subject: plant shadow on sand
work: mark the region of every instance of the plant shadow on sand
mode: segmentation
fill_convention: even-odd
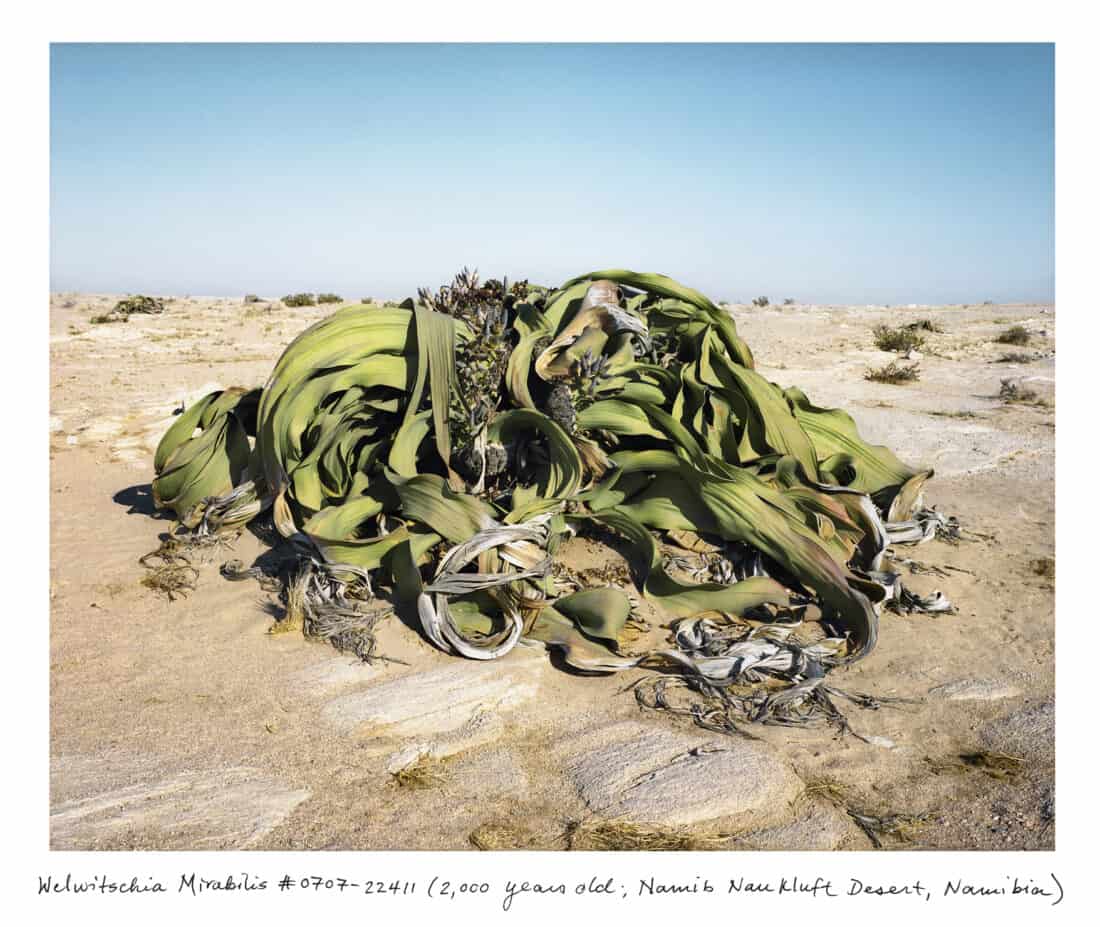
[[[168,520],[172,520],[172,513],[156,509],[150,483],[144,483],[131,486],[118,491],[112,498],[115,503],[124,506],[128,506],[127,514],[136,514]]]

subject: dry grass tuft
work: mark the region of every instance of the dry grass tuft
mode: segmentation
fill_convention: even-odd
[[[469,842],[477,849],[485,851],[525,849],[532,848],[536,845],[537,837],[525,826],[506,821],[490,821],[478,826],[468,837]]]
[[[302,569],[285,584],[285,606],[283,616],[268,629],[268,634],[279,635],[304,630],[307,606],[307,594],[309,583],[309,569]]]
[[[864,376],[866,380],[896,385],[916,381],[920,379],[919,364],[903,365],[896,362],[892,362],[884,367],[868,369]]]
[[[1021,325],[1014,325],[1002,332],[996,339],[996,343],[1009,344],[1019,346],[1027,345],[1031,339],[1030,333]]]
[[[889,837],[904,843],[912,842],[929,824],[931,815],[892,814],[883,816],[864,814],[848,809],[849,815],[868,837],[876,848],[880,850],[883,846],[882,837]]]
[[[663,829],[621,821],[600,821],[596,822],[571,822],[567,827],[565,835],[568,850],[623,851],[692,851],[716,849],[725,842],[721,837],[695,834],[683,828]]]
[[[864,832],[875,848],[882,848],[884,836],[902,842],[910,842],[929,824],[931,815],[896,813],[878,815],[855,807],[856,798],[850,788],[836,780],[824,779],[808,780],[803,793],[803,798],[814,798],[826,801],[846,812],[853,821]]]
[[[924,758],[931,772],[937,775],[945,773],[958,773],[970,770],[978,770],[996,779],[1007,780],[1014,779],[1023,768],[1023,759],[998,752],[977,751],[958,755],[957,759],[935,760],[929,757]]]
[[[1009,352],[1001,355],[995,363],[1030,363],[1038,359],[1038,355],[1032,355],[1019,352]]]
[[[1014,779],[1021,771],[1023,767],[1023,759],[998,752],[979,751],[974,753],[960,754],[959,759],[968,767],[976,769],[996,779]]]
[[[394,784],[400,788],[414,790],[418,790],[439,787],[445,784],[448,778],[445,772],[441,761],[425,753],[412,763],[391,774]]]
[[[835,780],[824,778],[812,779],[807,781],[803,792],[803,797],[822,799],[842,808],[846,808],[847,804],[852,800],[852,793],[850,788]]]
[[[198,571],[188,564],[178,563],[167,563],[149,567],[149,572],[142,578],[141,582],[143,586],[166,596],[171,601],[175,601],[176,597],[185,596],[190,592],[195,590],[197,586]]]
[[[175,534],[163,537],[160,547],[140,557],[138,563],[148,571],[141,581],[145,587],[165,595],[173,602],[177,596],[185,596],[196,588],[199,571],[193,564],[193,557],[198,556],[198,562],[202,563],[222,549],[231,548],[235,537],[220,536],[194,537],[182,538]]]

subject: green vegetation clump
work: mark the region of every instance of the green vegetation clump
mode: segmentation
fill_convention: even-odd
[[[871,381],[897,385],[919,380],[919,363],[907,366],[892,362],[880,368],[869,369],[866,373],[864,379]]]
[[[880,324],[874,327],[874,344],[881,350],[904,354],[911,350],[920,349],[924,344],[924,338],[915,330],[907,327],[893,328],[884,324]]]
[[[1032,335],[1021,325],[1014,325],[1000,334],[996,339],[997,343],[1008,344],[1019,346],[1027,345],[1030,341]]]
[[[317,296],[316,300],[318,304],[326,304],[343,302],[342,297],[334,293],[322,293]]]
[[[502,658],[523,638],[554,646],[564,664],[586,674],[625,671],[651,663],[639,640],[641,595],[663,624],[687,613],[752,614],[763,631],[742,622],[700,621],[660,654],[675,671],[633,691],[642,708],[688,714],[708,730],[737,733],[740,722],[806,725],[821,722],[849,731],[839,698],[869,709],[888,699],[803,684],[808,664],[823,674],[874,650],[879,616],[872,605],[897,586],[875,578],[883,518],[903,522],[924,514],[920,534],[958,532],[958,521],[918,508],[919,490],[932,472],[906,466],[886,448],[864,443],[849,415],[816,406],[797,388],[781,389],[758,371],[733,319],[701,293],[665,276],[613,269],[581,275],[546,294],[464,270],[437,290],[421,289],[405,310],[347,305],[294,337],[262,387],[221,387],[183,409],[157,446],[151,492],[156,506],[176,513],[180,547],[154,568],[188,566],[187,553],[208,538],[228,538],[249,523],[263,536],[297,536],[262,566],[223,563],[223,576],[255,579],[278,597],[279,628],[326,640],[368,662],[379,659],[372,630],[390,611],[375,603],[376,582],[394,590],[397,607],[411,602],[425,639],[443,651],[474,659]],[[683,843],[684,835],[623,830],[573,835],[584,842],[640,847]],[[809,591],[828,624],[810,638],[789,637],[789,617]],[[584,529],[591,542],[578,575],[555,555],[567,538]],[[441,771],[426,763],[403,770],[397,787],[420,788],[437,781]],[[186,594],[190,570],[150,578],[165,593]],[[842,505],[822,489],[829,480],[848,487],[857,476],[860,491]],[[728,431],[733,420],[752,420],[749,456]],[[946,610],[945,598],[912,595],[905,607]],[[895,369],[887,383],[917,379],[916,364]],[[737,583],[775,561],[774,577]],[[767,660],[766,680],[751,668]],[[700,357],[710,373],[701,385]]]
[[[119,301],[111,312],[126,316],[137,313],[148,314],[157,314],[164,311],[165,301],[160,298],[137,295]]]
[[[299,307],[312,306],[316,304],[315,296],[310,293],[299,293],[288,295],[283,297],[282,302],[288,307]]]

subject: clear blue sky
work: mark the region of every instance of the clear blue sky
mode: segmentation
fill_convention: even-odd
[[[51,60],[51,269],[53,290],[280,296],[288,292],[334,290],[348,297],[404,297],[421,285],[439,285],[462,265],[550,284],[604,265],[667,273],[724,300],[790,296],[814,302],[962,302],[1054,299],[1054,51],[1052,45],[225,45],[53,45]]]

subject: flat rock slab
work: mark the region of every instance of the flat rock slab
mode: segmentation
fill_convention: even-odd
[[[185,772],[163,779],[139,783],[55,805],[50,814],[51,848],[86,850],[117,847],[169,849],[241,849],[250,846],[283,821],[301,803],[311,796],[309,790],[296,789],[255,769],[240,767],[199,772]]]
[[[295,672],[291,678],[293,690],[306,696],[313,694],[327,694],[343,689],[373,681],[381,672],[380,668],[345,656],[340,655],[325,659]]]
[[[696,736],[628,721],[596,731],[571,744],[563,766],[588,806],[603,817],[657,826],[674,827],[712,823],[741,828],[771,824],[789,815],[789,805],[802,790],[802,783],[792,769],[769,747],[761,743],[735,740],[708,741]]]
[[[392,749],[395,741],[416,741],[405,747],[440,758],[496,739],[502,731],[505,716],[537,697],[540,682],[548,663],[543,653],[514,652],[503,658],[485,663],[458,659],[439,669],[392,678],[330,700],[321,711],[325,720],[343,733],[376,739],[380,750]]]
[[[506,798],[521,799],[529,797],[531,793],[531,783],[526,771],[517,756],[509,750],[492,748],[487,751],[451,761],[448,769],[451,779],[449,791],[454,794],[472,799],[474,803]]]
[[[531,782],[519,758],[510,749],[490,747],[486,750],[453,759],[441,765],[437,774],[446,777],[448,795],[473,798],[481,802],[502,798],[522,799],[531,795]],[[424,760],[438,760],[447,758],[446,752],[440,752],[437,745],[426,744],[409,747],[388,758],[386,768],[387,772],[393,775]]]
[[[931,688],[928,694],[936,698],[955,701],[991,701],[1014,697],[1020,694],[1020,690],[1007,682],[985,679],[960,679]]]
[[[743,839],[745,844],[755,850],[797,851],[802,850],[835,850],[855,834],[856,830],[849,816],[835,807],[827,806],[787,824],[747,834]]]

